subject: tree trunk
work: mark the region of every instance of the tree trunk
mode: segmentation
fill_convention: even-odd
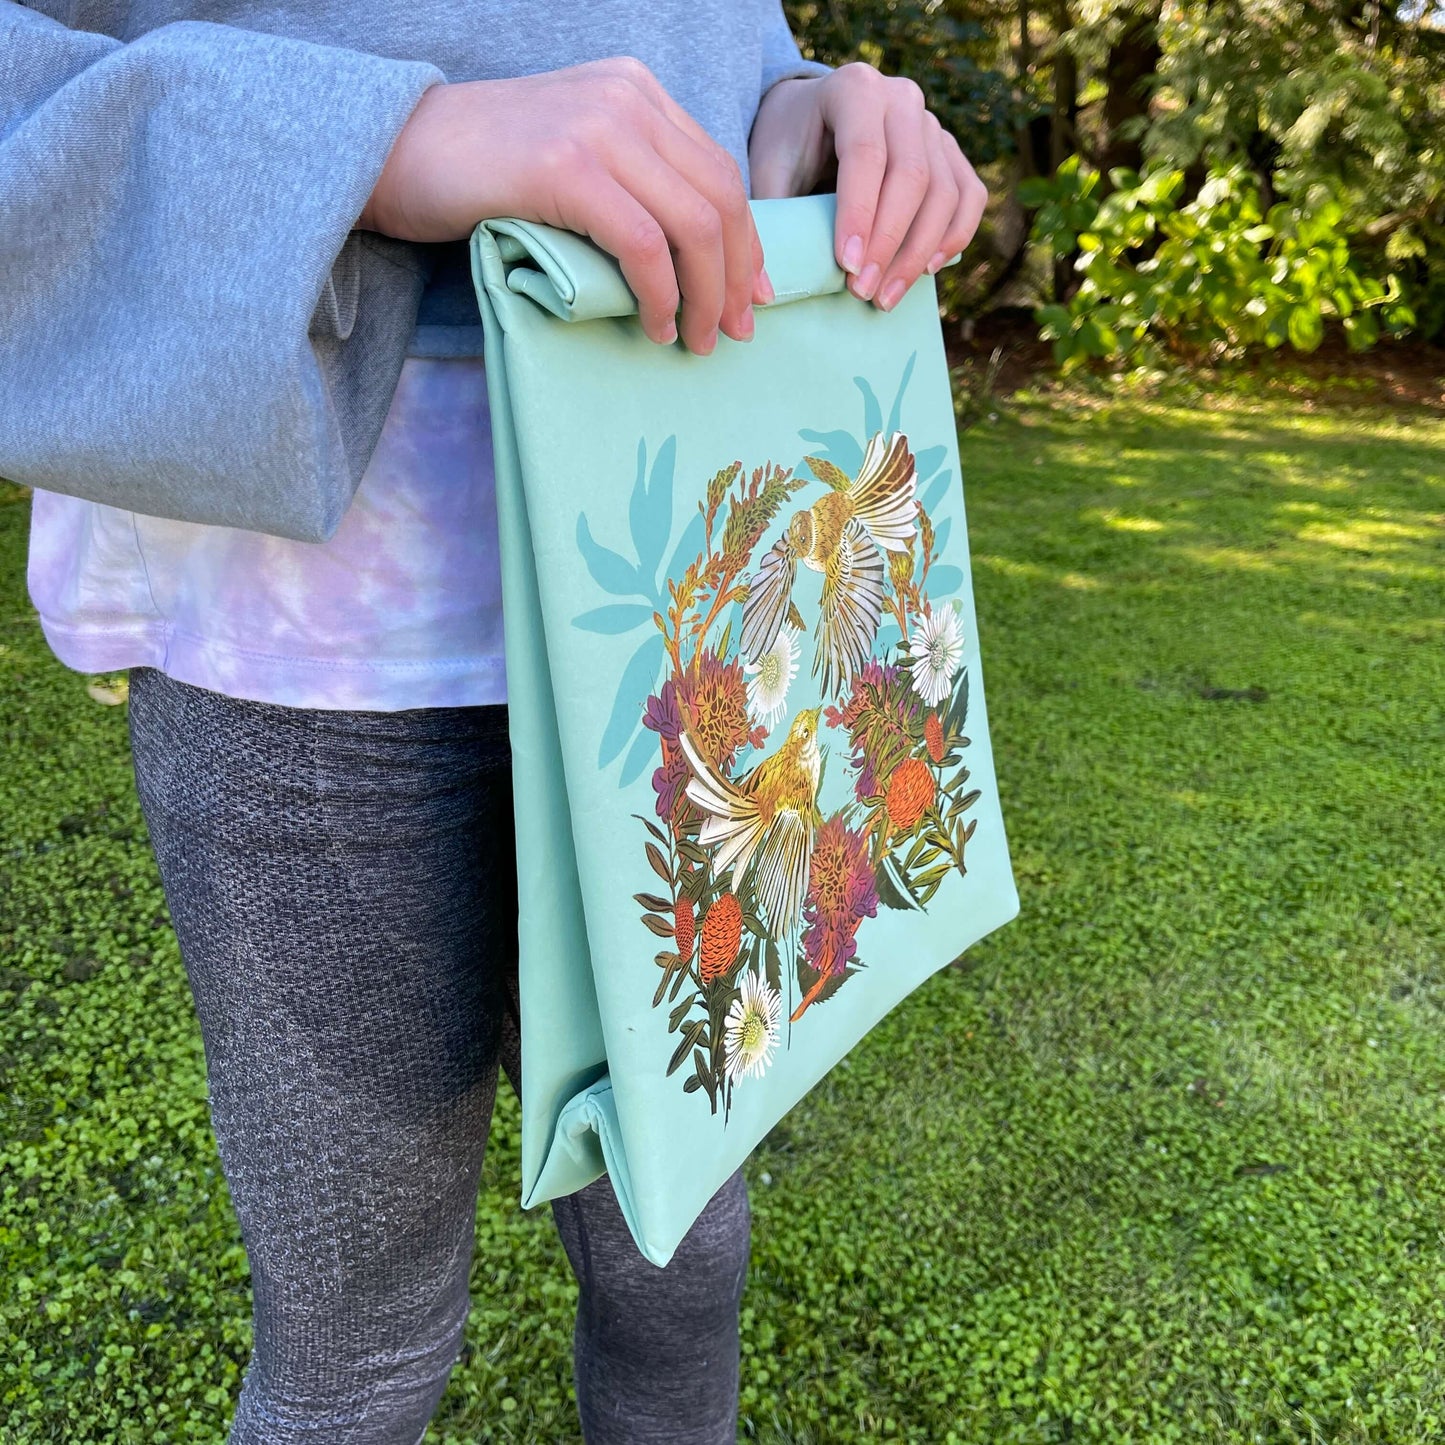
[[[1076,148],[1078,97],[1078,67],[1074,55],[1061,44],[1063,37],[1074,27],[1067,0],[1061,0],[1056,9],[1058,39],[1053,55],[1053,98],[1050,135],[1050,152],[1051,172],[1056,172],[1059,166]]]
[[[1077,148],[1078,71],[1076,58],[1061,42],[1074,26],[1068,0],[1058,0],[1056,7],[1056,41],[1053,53],[1053,100],[1050,130],[1050,174],[1056,173],[1059,167]],[[1054,296],[1061,301],[1068,298],[1075,286],[1074,255],[1054,256]]]
[[[1149,83],[1157,72],[1162,55],[1159,37],[1159,9],[1156,5],[1150,11],[1134,15],[1109,51],[1105,73],[1106,93],[1103,105],[1106,139],[1100,159],[1101,186],[1104,193],[1112,189],[1107,173],[1118,166],[1137,171],[1143,166],[1142,136],[1121,134],[1130,124],[1148,116],[1150,103]]]

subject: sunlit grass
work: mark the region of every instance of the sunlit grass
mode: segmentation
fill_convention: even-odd
[[[1403,1445],[1445,1438],[1445,868],[1445,422],[1378,412],[1323,413],[1245,398],[1202,406],[1126,405],[1086,397],[1019,406],[962,439],[987,694],[1023,913],[916,993],[791,1113],[749,1163],[755,1240],[744,1318],[743,1437],[771,1442],[1326,1442]],[[0,948],[16,1000],[0,1020],[0,1240],[11,1266],[0,1280],[0,1400],[8,1398],[13,1442],[219,1440],[247,1345],[245,1268],[205,1124],[200,1044],[129,788],[121,707],[100,707],[46,655],[22,601],[23,505],[0,506]],[[429,1438],[442,1442],[575,1440],[569,1385],[573,1283],[545,1213],[517,1210],[517,1103],[504,1089],[479,1204],[470,1341]]]

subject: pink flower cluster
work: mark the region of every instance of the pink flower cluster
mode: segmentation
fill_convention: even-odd
[[[881,793],[888,773],[914,749],[923,725],[921,698],[903,681],[902,670],[897,664],[882,664],[875,656],[854,676],[851,692],[842,708],[827,707],[824,714],[829,726],[846,728],[854,745],[849,764],[856,772],[855,795],[861,801]]]
[[[677,745],[682,722],[676,681],[670,677],[664,682],[659,694],[648,698],[642,724],[659,734],[663,745],[664,764],[653,771],[651,782],[658,795],[656,809],[658,816],[665,821],[671,820],[689,777],[688,766]]]
[[[848,828],[837,815],[824,823],[818,834],[810,864],[809,882],[803,912],[806,927],[802,941],[810,966],[819,972],[838,973],[856,958],[856,931],[861,918],[876,916],[879,901],[874,874],[868,858],[867,837]]]
[[[644,726],[660,734],[664,763],[653,772],[652,785],[658,794],[657,811],[660,818],[671,819],[688,780],[689,768],[677,744],[685,721],[691,738],[705,757],[726,774],[730,772],[744,746],[760,747],[767,734],[765,727],[749,728],[746,683],[740,658],[725,661],[709,648],[698,655],[693,668],[664,682],[657,695],[648,697],[643,718]]]

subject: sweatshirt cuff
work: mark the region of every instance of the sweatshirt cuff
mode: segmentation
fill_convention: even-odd
[[[794,61],[764,66],[760,94],[760,101],[776,83],[782,80],[796,78],[818,78],[828,75],[834,68],[823,63],[799,58]]]

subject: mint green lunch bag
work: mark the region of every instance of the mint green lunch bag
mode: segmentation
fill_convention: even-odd
[[[499,522],[519,894],[523,1206],[572,1193],[607,1172],[641,1253],[663,1266],[712,1196],[777,1121],[899,1001],[1018,911],[987,728],[951,392],[932,277],[923,277],[890,314],[849,294],[833,256],[834,195],[752,202],[777,300],[758,309],[751,343],[722,338],[710,357],[648,341],[617,262],[582,236],[509,218],[482,222],[471,236],[472,271],[483,319]]]

